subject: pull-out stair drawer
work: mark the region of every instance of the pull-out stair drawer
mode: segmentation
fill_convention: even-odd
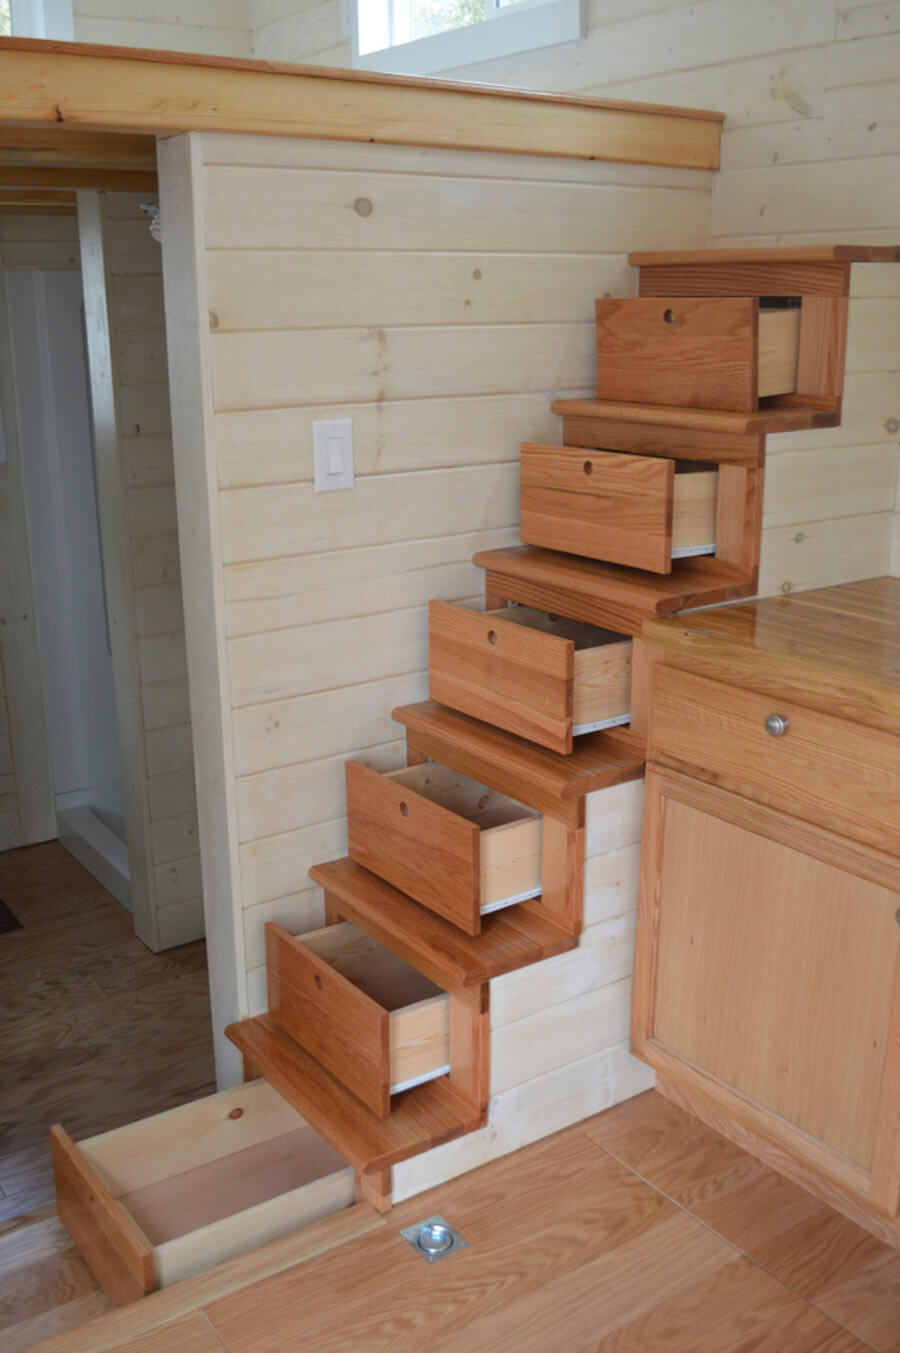
[[[655,297],[635,299],[600,299],[596,301],[598,376],[598,398],[637,403],[738,411],[755,411],[760,398],[796,392],[801,311],[799,307],[762,308],[756,297],[699,298],[695,297]]]
[[[569,447],[524,444],[521,449],[521,536],[526,544],[662,573],[671,571],[672,559],[710,553],[715,551],[717,471],[659,458]]]
[[[555,617],[530,608],[511,606],[491,612],[432,600],[429,609],[429,648],[430,696],[434,700],[566,755],[572,751],[573,736],[630,722],[631,639],[579,622]]]
[[[269,1016],[291,1037],[377,1115],[389,1117],[391,1095],[449,1072],[449,995],[357,927],[343,922],[295,937],[273,922],[266,927]]]
[[[482,915],[541,894],[541,815],[503,794],[436,763],[419,764],[384,775],[353,761],[346,765],[349,857],[473,936],[480,933]]]
[[[354,1203],[354,1171],[334,1150],[266,1081],[258,1080],[75,1144],[58,1125],[51,1132],[59,1217],[87,1263],[112,1300],[121,1305],[288,1234]]]

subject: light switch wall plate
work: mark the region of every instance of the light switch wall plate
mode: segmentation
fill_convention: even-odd
[[[314,487],[316,492],[349,489],[354,487],[354,472],[352,419],[314,420],[313,425],[314,474]]]

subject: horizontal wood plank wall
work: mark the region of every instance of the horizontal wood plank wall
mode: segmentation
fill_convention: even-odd
[[[222,562],[228,697],[231,706],[240,899],[244,916],[249,1014],[265,1010],[264,923],[274,919],[296,933],[322,924],[322,898],[306,877],[310,866],[345,852],[344,761],[350,756],[383,770],[404,764],[404,741],[389,711],[426,695],[426,603],[430,597],[458,600],[479,596],[484,576],[471,565],[472,551],[518,539],[518,454],[521,440],[559,437],[550,402],[557,393],[587,393],[593,384],[593,297],[634,290],[624,252],[639,242],[702,244],[708,213],[709,176],[700,173],[472,153],[206,135],[199,138],[205,250],[200,262],[210,310],[207,348],[213,388],[213,428],[219,487],[215,511]],[[538,1136],[587,1113],[600,1092],[618,1099],[647,1085],[647,1072],[627,1056],[627,1027],[638,789],[612,790],[590,838],[591,942],[539,982],[498,984],[493,1093],[516,1120],[526,1083],[545,1078],[529,1130]],[[313,494],[312,422],[335,417],[353,418],[357,480],[351,493]],[[524,1140],[522,1122],[479,1142],[478,1151],[503,1152]],[[410,1193],[432,1181],[421,1165],[404,1187]],[[613,878],[627,864],[627,883]]]
[[[176,524],[174,476],[169,406],[160,245],[151,237],[139,194],[102,194],[108,277],[111,344],[116,375],[116,401],[128,547],[134,594],[134,634],[139,690],[139,751],[144,787],[144,824],[151,902],[156,913],[160,948],[168,948],[201,937],[204,931],[190,717],[188,706],[184,628]]]
[[[73,0],[74,38],[79,42],[141,47],[246,58],[251,55],[251,41],[246,0],[157,0],[150,6],[142,0]]]
[[[900,86],[900,9],[850,0],[788,0],[764,7],[737,0],[589,0],[584,40],[445,72],[452,78],[471,79],[558,91],[719,109],[726,113],[720,173],[716,177],[709,244],[722,246],[850,241],[894,244],[900,236],[896,126]],[[841,430],[770,438],[760,590],[768,595],[900,571],[900,504],[895,508],[900,382],[897,354],[900,337],[900,290],[892,277],[900,268],[855,268],[849,367]],[[259,53],[274,58],[350,65],[349,40],[340,30],[340,0],[257,0],[250,19]]]

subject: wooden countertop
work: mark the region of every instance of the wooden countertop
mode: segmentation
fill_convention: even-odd
[[[733,684],[782,695],[806,705],[900,733],[900,578],[882,577],[798,594],[680,614],[669,619],[645,622],[642,636],[678,664]]]
[[[170,134],[192,130],[279,135],[569,157],[706,170],[718,168],[723,115],[716,112],[361,71],[108,46],[23,39],[0,39],[0,132],[14,124],[47,129],[62,139],[70,129],[108,133]]]

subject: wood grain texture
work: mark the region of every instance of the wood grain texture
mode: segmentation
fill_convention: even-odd
[[[707,299],[661,297],[646,299],[598,299],[596,303],[597,335],[598,399],[743,412],[756,411],[759,391],[759,304],[754,298]]]
[[[480,830],[476,824],[360,763],[349,761],[346,766],[348,830],[348,851],[350,858],[471,934],[479,934],[481,926],[480,897],[481,885]]]
[[[703,168],[717,168],[721,115],[501,89],[472,90],[470,86],[361,72],[145,50],[9,38],[0,51],[1,81],[7,92],[6,116],[18,121],[157,133],[202,130],[290,135],[578,156]]]
[[[322,886],[336,911],[451,994],[459,988],[478,986],[492,978],[573,948],[577,940],[552,917],[527,913],[520,907],[508,908],[483,917],[481,935],[470,937],[453,924],[422,907],[379,878],[347,858],[312,867],[309,877]]]
[[[745,573],[710,558],[674,560],[671,574],[648,575],[629,568],[524,545],[501,550],[479,551],[472,559],[486,572],[485,587],[491,595],[582,621],[626,635],[639,636],[646,621],[692,607],[710,605],[748,595],[753,590]]]
[[[51,1130],[58,1214],[60,1219],[103,1288],[116,1304],[123,1305],[153,1292],[157,1284],[152,1246],[125,1210],[120,1207],[97,1174],[80,1153],[62,1128],[57,1124]]]
[[[647,456],[666,457],[683,460],[756,466],[762,462],[764,451],[764,437],[750,432],[736,431],[732,433],[714,430],[680,428],[651,422],[631,421],[610,416],[592,416],[568,413],[569,405],[584,405],[587,401],[554,401],[563,417],[563,443],[570,447],[595,448]]]
[[[561,755],[431,701],[395,708],[392,716],[407,729],[407,746],[416,754],[438,761],[495,787],[530,806],[573,827],[584,826],[584,796],[593,791],[639,778],[643,772],[643,745],[625,729],[609,729],[580,737],[571,755]]]
[[[707,262],[640,264],[639,294],[644,297],[661,296],[845,296],[849,291],[850,263],[832,258],[805,262],[799,259],[770,262],[763,258],[755,261],[722,261],[711,259]]]
[[[573,642],[496,619],[494,613],[481,613],[439,601],[429,602],[429,692],[431,699],[566,755],[572,751],[574,655]]]
[[[624,402],[620,399],[593,399],[557,399],[552,402],[553,411],[570,418],[624,421],[655,428],[670,428],[705,434],[720,434],[726,438],[760,437],[772,433],[836,426],[840,419],[833,413],[810,407],[772,405],[762,410],[747,412],[667,405],[655,407],[650,403]],[[675,454],[667,449],[658,454]],[[690,460],[685,447],[684,456]]]
[[[660,663],[654,673],[649,756],[676,769],[690,769],[701,778],[749,794],[753,798],[893,854],[900,854],[900,738],[785,701],[708,680]],[[774,711],[788,720],[787,732],[778,740],[767,733],[764,721]]]
[[[664,573],[671,567],[674,468],[672,461],[598,451],[588,454],[578,448],[523,444],[521,448],[521,539],[527,544]]]
[[[314,1227],[43,1345],[39,1353],[157,1353],[165,1326],[197,1309],[215,1321],[217,1334],[245,1353],[293,1347],[299,1327],[327,1353],[353,1346],[415,1348],[449,1317],[442,1353],[454,1347],[539,1353],[600,1348],[658,1353],[680,1347],[693,1353],[784,1353],[894,1353],[897,1252],[874,1239],[668,1100],[650,1091],[524,1150],[395,1208],[389,1228],[369,1207],[355,1207]],[[451,1218],[471,1244],[454,1264],[430,1269],[397,1241],[396,1228],[421,1219],[423,1205]],[[376,1194],[385,1186],[382,1176],[367,1175]],[[385,1239],[375,1247],[364,1238],[381,1232]]]
[[[577,937],[582,931],[584,900],[585,835],[584,828],[573,828],[549,816],[542,823],[542,889],[540,898],[527,901],[521,904],[526,911],[551,916]]]
[[[677,265],[726,264],[814,263],[834,261],[847,262],[900,262],[900,248],[892,245],[842,244],[790,245],[707,249],[697,250],[647,251],[632,251],[629,255],[629,262],[636,267]]]
[[[266,925],[266,945],[268,1008],[273,1021],[329,1070],[378,1116],[387,1117],[390,1112],[390,1053],[388,1012],[276,923]]]
[[[845,297],[805,296],[801,310],[796,387],[798,399],[811,398],[831,401],[839,411],[843,392],[849,309],[849,300]]]
[[[226,1034],[244,1054],[252,1058],[268,1081],[356,1168],[366,1173],[378,1171],[483,1126],[484,1116],[474,1104],[449,1084],[445,1076],[398,1094],[389,1117],[381,1118],[369,1109],[265,1015],[229,1026]]]

